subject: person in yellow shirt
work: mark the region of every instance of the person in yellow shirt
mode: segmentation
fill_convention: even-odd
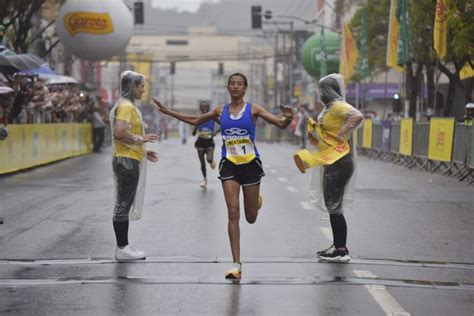
[[[159,157],[155,151],[145,149],[145,143],[157,141],[159,137],[154,134],[145,134],[143,121],[141,112],[135,102],[140,99],[145,91],[145,81],[143,75],[130,71],[126,71],[121,74],[121,96],[112,109],[109,115],[112,133],[113,155],[112,165],[115,179],[116,199],[113,217],[113,225],[117,243],[115,251],[115,257],[117,261],[124,261],[140,259],[145,259],[145,253],[133,247],[128,241],[129,220],[135,220],[140,218],[143,207],[146,170],[146,161],[157,162]]]
[[[308,134],[310,142],[318,147],[321,152],[326,152],[331,159],[325,160],[321,159],[322,168],[314,168],[311,192],[313,203],[320,209],[329,213],[330,220],[333,236],[333,245],[326,249],[317,252],[317,256],[322,259],[333,262],[346,262],[350,260],[348,248],[346,247],[347,235],[347,226],[344,214],[345,209],[348,208],[348,195],[352,194],[353,189],[350,185],[355,168],[355,147],[351,139],[353,131],[360,126],[363,120],[363,114],[351,105],[345,101],[345,90],[343,78],[340,74],[331,74],[320,79],[319,83],[321,98],[324,107],[318,116],[317,122],[312,121],[316,126],[308,126],[308,130],[316,131]]]

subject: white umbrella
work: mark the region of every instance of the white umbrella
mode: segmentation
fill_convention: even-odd
[[[46,83],[46,85],[65,84],[77,84],[78,82],[77,80],[71,77],[67,76],[57,76],[50,78]]]

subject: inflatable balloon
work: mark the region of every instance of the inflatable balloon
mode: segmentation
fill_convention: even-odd
[[[68,0],[62,7],[59,13],[56,24],[58,35],[62,43],[80,58],[88,60],[103,60],[124,52],[133,32],[133,18],[130,11],[122,0]]]
[[[302,60],[303,66],[307,73],[313,77],[317,78],[321,77],[320,73],[321,45],[320,34],[317,33],[307,39],[302,48]],[[339,58],[341,46],[341,42],[338,34],[330,31],[325,31],[325,37],[327,60],[327,74],[331,73],[338,72],[339,68]]]

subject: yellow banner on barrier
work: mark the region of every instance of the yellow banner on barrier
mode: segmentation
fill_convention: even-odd
[[[408,156],[411,156],[413,152],[413,118],[403,118],[400,122],[400,137],[399,150],[400,154]]]
[[[8,173],[48,163],[66,158],[80,155],[92,152],[92,128],[90,124],[68,123],[63,124],[36,124],[8,125],[9,136],[4,140],[0,142],[0,174]]]
[[[364,148],[371,149],[372,147],[372,128],[373,124],[372,120],[368,119],[367,118],[364,122],[363,127],[363,132],[362,147]]]
[[[432,160],[443,161],[447,162],[451,161],[452,156],[452,152],[455,120],[453,118],[432,118],[430,122],[429,144],[428,153],[428,158]]]

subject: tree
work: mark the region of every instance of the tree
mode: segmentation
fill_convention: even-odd
[[[409,1],[409,29],[411,40],[411,60],[406,66],[406,77],[407,95],[410,105],[410,117],[415,115],[417,97],[420,95],[423,75],[423,70],[426,70],[428,89],[428,105],[434,108],[436,54],[433,48],[433,30],[436,2],[432,0]],[[444,115],[449,115],[452,107],[456,85],[461,84],[459,77],[459,71],[466,62],[472,62],[473,51],[474,17],[474,5],[468,0],[451,0],[452,6],[448,14],[448,23],[449,27],[448,40],[449,51],[445,60],[439,62],[439,69],[449,78],[449,87],[444,109]],[[369,13],[368,28],[369,73],[372,77],[388,70],[385,62],[387,41],[390,0],[368,0],[366,4]],[[358,9],[351,22],[351,26],[354,31],[354,36],[358,39],[360,35],[360,17],[363,9]],[[472,95],[472,78],[463,85],[465,92],[465,96]]]
[[[30,38],[35,14],[39,13],[42,6],[46,0],[1,0],[1,4],[2,10],[0,14],[0,21],[3,21],[5,28],[5,33],[11,45],[11,49],[19,53],[25,53],[28,51],[28,47],[31,43]]]
[[[448,45],[449,49],[445,63],[440,63],[439,68],[449,79],[448,93],[444,110],[444,116],[450,115],[451,110],[453,103],[456,88],[457,84],[464,88],[466,102],[472,101],[472,95],[474,79],[470,78],[462,82],[459,77],[460,70],[467,62],[474,68],[473,62],[474,60],[474,4],[468,0],[451,0],[451,6],[448,12]]]

